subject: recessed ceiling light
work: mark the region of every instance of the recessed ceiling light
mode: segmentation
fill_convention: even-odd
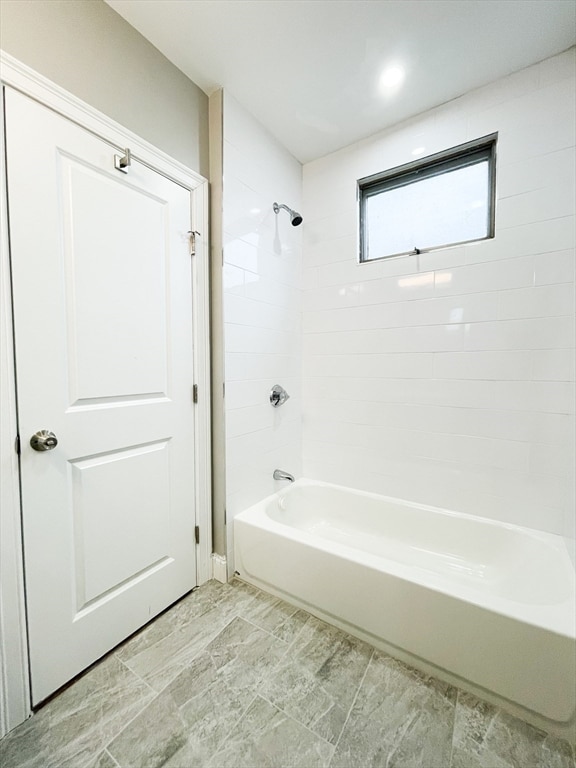
[[[380,77],[380,86],[385,90],[394,89],[401,85],[404,80],[405,72],[401,66],[397,65],[391,65],[383,71]]]
[[[414,156],[418,156],[424,154],[426,150],[426,148],[422,146],[414,149],[413,149],[411,154]]]

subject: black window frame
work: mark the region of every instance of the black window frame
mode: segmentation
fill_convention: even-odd
[[[496,162],[497,132],[460,145],[448,150],[424,157],[403,165],[359,179],[357,183],[357,195],[359,214],[359,249],[358,258],[360,264],[369,263],[385,259],[434,251],[489,239],[495,237]],[[366,228],[366,202],[370,197],[435,176],[477,164],[488,160],[489,183],[488,188],[488,210],[487,233],[485,237],[431,246],[415,243],[412,250],[366,259],[365,254],[367,245]]]

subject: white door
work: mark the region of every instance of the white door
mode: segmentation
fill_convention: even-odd
[[[189,241],[191,192],[134,160],[125,175],[114,168],[115,149],[99,138],[25,96],[7,88],[6,120],[10,237],[13,277],[26,588],[33,702],[37,704],[196,584],[194,443],[192,281]],[[54,432],[58,444],[50,450],[34,451],[29,440],[39,429]]]

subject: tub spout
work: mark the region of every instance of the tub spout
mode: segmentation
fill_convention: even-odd
[[[274,480],[287,480],[293,483],[295,479],[293,475],[285,471],[279,469],[275,469],[273,475]]]

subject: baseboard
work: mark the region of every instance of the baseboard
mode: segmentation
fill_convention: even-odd
[[[212,578],[222,583],[228,583],[227,570],[227,560],[226,556],[220,555],[213,553],[211,557],[212,561]]]

